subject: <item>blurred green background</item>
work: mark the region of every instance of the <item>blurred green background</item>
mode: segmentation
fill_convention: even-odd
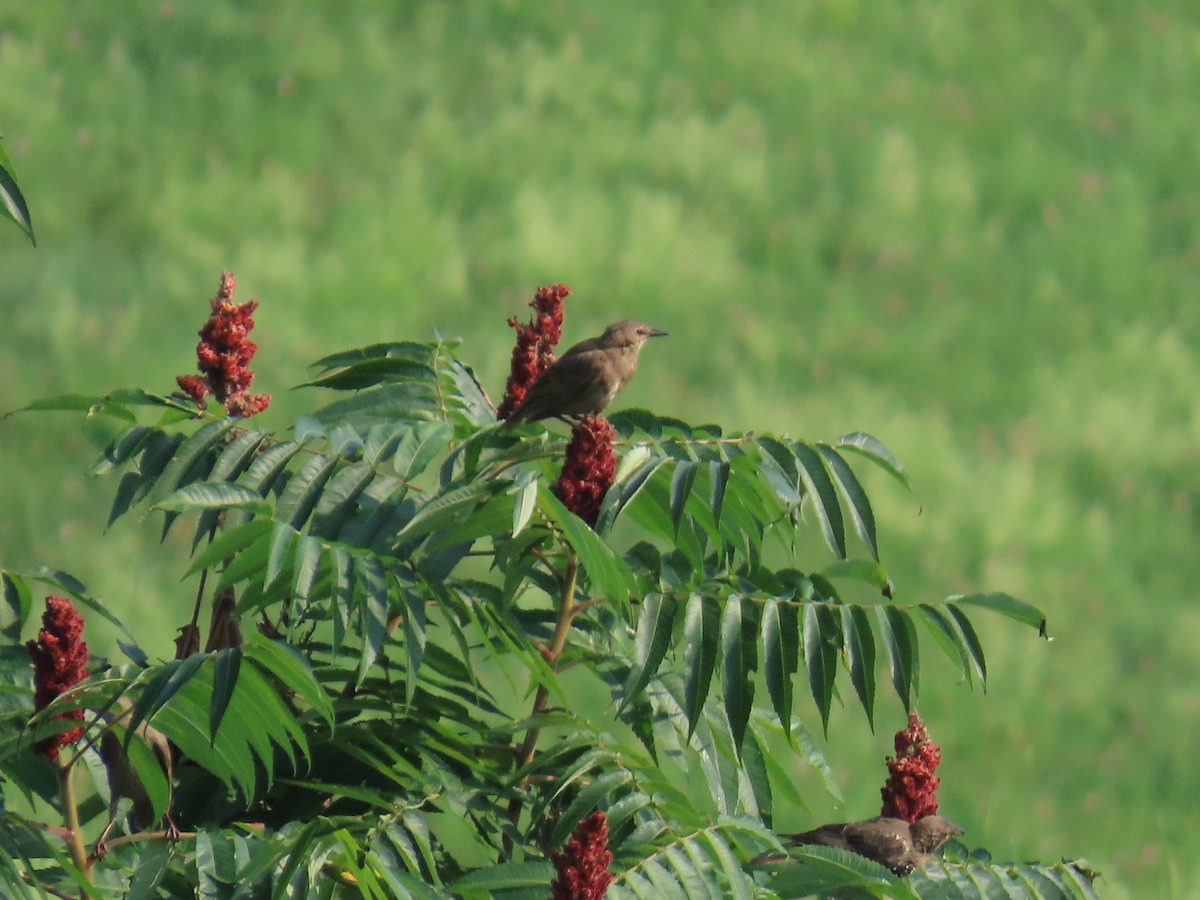
[[[318,355],[383,339],[455,336],[495,398],[501,393],[512,337],[505,324],[545,282],[570,283],[565,343],[637,316],[672,333],[646,350],[640,375],[620,401],[688,419],[823,439],[862,429],[884,440],[911,470],[918,498],[873,475],[884,559],[906,600],[984,589],[1009,591],[1047,610],[1052,643],[1004,620],[976,617],[990,655],[990,693],[956,683],[928,643],[920,709],[944,752],[942,809],[999,858],[1088,857],[1107,897],[1199,897],[1200,683],[1196,484],[1200,315],[1200,11],[1193,3],[1054,2],[865,4],[854,0],[750,3],[288,3],[266,12],[238,3],[87,3],[6,3],[0,11],[0,126],[32,208],[40,246],[32,250],[15,227],[0,228],[0,406],[7,411],[48,393],[140,386],[165,392],[194,366],[193,348],[223,267],[237,274],[240,300],[259,298],[255,389],[277,396],[262,425],[284,428],[313,398],[292,390]],[[69,415],[0,421],[0,565],[70,570],[169,657],[171,632],[191,611],[184,531],[160,546],[155,522],[123,521],[101,536],[114,484],[83,477],[96,449]],[[849,697],[826,746],[846,795],[839,808],[797,767],[810,810],[780,811],[781,827],[874,814],[900,705],[885,699],[874,735]],[[115,652],[99,627],[90,636],[99,652]]]

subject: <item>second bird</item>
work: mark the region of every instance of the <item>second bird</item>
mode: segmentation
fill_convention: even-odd
[[[928,815],[911,824],[901,818],[878,817],[858,822],[829,824],[808,832],[780,836],[794,844],[816,844],[844,849],[880,863],[893,871],[897,876],[905,876],[924,865],[928,856],[942,846],[950,837],[963,834],[962,828],[938,815]]]
[[[585,340],[572,346],[542,374],[530,389],[524,401],[508,418],[507,426],[554,417],[567,417],[599,414],[616,396],[635,374],[642,345],[651,337],[664,336],[665,332],[634,321],[623,321],[608,326],[601,336]]]

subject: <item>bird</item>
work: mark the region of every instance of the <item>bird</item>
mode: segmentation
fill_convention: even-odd
[[[553,417],[562,418],[598,414],[611,403],[636,372],[640,351],[647,340],[654,337],[665,336],[666,332],[635,321],[621,321],[608,326],[602,334],[573,345],[534,382],[523,402],[508,417],[506,427]]]
[[[963,829],[937,814],[920,818],[910,825],[904,818],[877,817],[857,822],[828,824],[807,832],[780,835],[786,841],[797,845],[812,844],[841,848],[868,858],[888,868],[895,874],[902,877],[923,866],[928,856],[937,850],[952,836],[963,834]],[[766,863],[779,862],[786,858],[776,854],[761,857],[755,862]]]
[[[153,806],[145,786],[130,760],[122,738],[112,731],[112,726],[126,728],[130,721],[133,704],[126,696],[120,696],[117,701],[118,710],[108,710],[102,715],[107,724],[99,742],[99,752],[107,771],[110,791],[109,821],[96,843],[93,858],[102,858],[107,852],[107,839],[117,821],[119,803],[122,797],[129,797],[133,802],[132,812],[135,829],[144,829],[153,822]],[[171,746],[162,732],[143,721],[134,731],[135,736],[151,748],[166,778],[169,796],[172,789],[173,767]],[[166,834],[173,839],[178,839],[179,831],[170,814],[169,809],[163,814],[167,825]]]

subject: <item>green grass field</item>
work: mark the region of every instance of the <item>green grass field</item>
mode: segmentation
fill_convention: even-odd
[[[975,589],[1007,590],[1046,609],[1053,643],[1001,620],[980,620],[991,666],[988,694],[954,683],[930,655],[919,707],[944,751],[942,809],[999,858],[1088,857],[1105,897],[1199,897],[1200,608],[1196,468],[1200,453],[1200,180],[1200,17],[1192,3],[863,4],[858,2],[644,3],[288,4],[267,14],[231,2],[9,5],[0,15],[0,126],[32,208],[39,246],[32,250],[13,226],[0,228],[0,406],[9,411],[45,394],[136,385],[165,392],[194,365],[193,347],[222,267],[236,273],[240,299],[259,298],[257,388],[277,395],[263,425],[285,426],[310,401],[295,386],[318,355],[383,339],[462,336],[464,355],[498,396],[512,342],[505,323],[544,282],[570,283],[566,342],[632,316],[672,332],[645,352],[641,374],[620,401],[688,419],[824,439],[858,429],[878,435],[910,468],[918,498],[874,477],[884,560],[904,596],[931,600]],[[0,564],[16,568],[47,564],[73,572],[129,619],[160,632],[164,656],[193,599],[182,539],[156,544],[157,523],[123,522],[101,535],[114,484],[84,478],[96,448],[66,416],[0,421]],[[813,809],[780,815],[783,826],[874,814],[900,704],[884,704],[875,736],[848,697],[828,744],[847,802],[836,810],[812,780],[800,784]]]

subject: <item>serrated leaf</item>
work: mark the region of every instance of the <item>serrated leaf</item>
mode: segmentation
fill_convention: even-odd
[[[402,358],[380,357],[359,362],[333,373],[300,385],[298,387],[323,387],[339,390],[358,390],[378,384],[409,380],[422,381],[431,380],[434,376],[433,370],[425,363]]]
[[[376,477],[376,471],[365,462],[358,462],[343,468],[332,476],[324,487],[311,517],[310,533],[331,539],[336,537],[347,519],[356,512],[359,499]]]
[[[653,897],[657,900],[689,900],[682,888],[656,857],[651,857],[641,862],[640,873],[649,879],[654,888]]]
[[[790,742],[790,726],[792,715],[793,691],[792,677],[799,669],[799,617],[796,605],[788,600],[771,597],[767,599],[763,607],[762,624],[763,662],[766,685],[774,708]]]
[[[412,704],[418,682],[418,673],[424,658],[426,643],[427,616],[424,597],[414,591],[407,591],[404,595],[407,612],[404,620],[405,638],[405,647],[408,663],[408,669],[406,675],[406,701]]]
[[[713,851],[709,858],[713,861],[715,867],[722,872],[727,886],[728,896],[740,900],[751,900],[755,892],[755,885],[748,875],[744,872],[742,866],[721,835],[705,830],[703,837]]]
[[[475,481],[436,496],[419,508],[395,535],[392,544],[396,547],[443,527],[466,513],[466,508],[501,491],[504,484],[492,481]]]
[[[156,480],[170,461],[177,448],[183,443],[184,436],[180,434],[168,434],[161,432],[155,432],[148,438],[139,458],[136,471],[126,472],[121,478],[106,524],[110,526],[149,493],[154,486]]]
[[[30,213],[25,199],[16,180],[15,170],[7,151],[0,145],[0,210],[24,232],[32,245],[37,246]]]
[[[948,603],[944,607],[954,622],[960,636],[960,645],[964,649],[980,680],[982,688],[986,691],[987,681],[987,669],[984,651],[975,629],[967,616],[956,604]]]
[[[460,894],[478,891],[486,891],[513,890],[523,888],[537,889],[543,893],[556,876],[554,865],[550,861],[539,862],[503,863],[472,870],[448,885],[448,889]]]
[[[290,619],[298,624],[304,617],[320,567],[325,548],[321,540],[306,534],[300,538],[297,544],[293,589],[293,595],[298,605]]]
[[[767,827],[771,826],[773,815],[773,794],[766,761],[767,754],[759,740],[754,728],[750,728],[742,745],[742,773],[749,784],[758,817]]]
[[[152,429],[140,424],[134,424],[111,441],[101,456],[91,468],[90,474],[97,476],[105,475],[130,459],[139,451],[149,436],[154,433]]]
[[[677,464],[673,473],[670,488],[670,511],[672,522],[677,530],[681,520],[686,502],[690,495],[700,464],[692,461],[684,461]]]
[[[634,652],[634,665],[626,682],[621,708],[624,708],[638,696],[652,677],[656,674],[670,645],[675,621],[680,606],[675,600],[656,593],[649,595],[644,599],[636,630]]]
[[[827,579],[845,578],[859,581],[877,588],[886,597],[892,597],[892,585],[886,569],[880,563],[862,559],[837,560],[823,568],[820,574]]]
[[[802,498],[801,489],[801,480],[796,465],[796,457],[785,445],[775,438],[765,436],[758,439],[758,446],[765,451],[761,456],[759,471],[780,499],[790,507],[799,504]]]
[[[220,481],[203,481],[189,484],[170,493],[154,504],[154,508],[174,512],[238,508],[254,513],[262,513],[270,511],[270,504],[256,492],[236,484]]]
[[[386,383],[346,396],[319,409],[312,415],[324,425],[346,424],[363,433],[378,424],[400,420],[417,421],[435,419],[442,413],[438,385],[424,382],[406,382],[402,383]]]
[[[173,660],[161,665],[152,675],[133,706],[126,726],[131,735],[142,722],[151,719],[194,678],[201,667],[207,660],[207,654],[195,654],[181,660]]]
[[[652,539],[665,546],[678,545],[681,549],[690,542],[689,549],[695,550],[695,536],[693,530],[686,528],[676,528],[670,517],[668,487],[660,482],[646,481],[640,483],[639,491],[647,495],[649,501],[630,505],[624,503],[611,488],[605,499],[617,497],[617,502],[606,511],[603,507],[596,527],[597,533],[604,535],[610,532],[618,509],[627,508],[631,519],[644,529]],[[662,467],[649,465],[642,470],[648,478]]]
[[[766,882],[766,887],[782,896],[793,897],[826,895],[857,890],[868,892],[871,896],[896,898],[900,900],[921,900],[907,885],[878,863],[842,848],[816,845],[803,845],[790,851],[789,856],[794,862],[772,866],[778,870]]]
[[[340,652],[350,623],[353,606],[354,581],[353,576],[353,561],[348,549],[342,546],[335,545],[330,548],[331,566],[331,599],[333,626],[333,653]]]
[[[875,607],[876,617],[880,625],[880,635],[888,652],[893,686],[906,711],[911,711],[913,696],[917,693],[919,674],[919,653],[914,625],[904,610],[892,605]]]
[[[707,598],[698,593],[689,595],[686,608],[684,628],[684,710],[688,724],[687,737],[691,737],[704,706],[710,687],[718,653],[721,618],[721,612],[715,598]]]
[[[209,730],[214,741],[236,687],[242,659],[242,651],[240,647],[231,647],[214,653],[213,693],[209,713]]]
[[[627,564],[580,519],[568,510],[546,485],[542,484],[539,490],[539,504],[544,512],[561,530],[564,538],[577,555],[597,594],[622,605],[627,604],[630,596],[635,590],[636,582]]]
[[[398,476],[407,481],[411,481],[419,476],[439,454],[445,451],[454,434],[454,428],[445,422],[422,422],[414,425],[404,434],[392,460],[392,464]]]
[[[712,864],[704,852],[703,848],[698,845],[695,839],[688,839],[683,842],[683,851],[698,875],[698,883],[689,889],[694,897],[705,898],[712,900],[722,900],[719,882],[712,876]]]
[[[874,731],[873,710],[875,695],[875,667],[876,649],[868,612],[861,606],[841,606],[841,620],[851,679],[853,685],[867,716],[870,729]]]
[[[965,594],[948,597],[946,601],[963,605],[973,605],[993,611],[1038,629],[1040,636],[1047,637],[1046,617],[1039,608],[1004,593]]]
[[[288,523],[284,521],[276,521],[273,528],[270,542],[265,579],[268,585],[274,582],[282,571],[294,543],[299,536],[298,532]]]
[[[806,488],[806,494],[817,514],[826,543],[839,559],[846,558],[846,545],[844,521],[834,484],[817,451],[805,443],[795,442],[790,446],[796,457],[797,469]]]
[[[893,477],[911,492],[912,488],[908,474],[902,465],[891,453],[882,442],[868,434],[857,432],[839,437],[834,443],[837,447],[853,451],[869,459]]]
[[[752,707],[754,687],[752,674],[757,667],[755,648],[756,644],[753,623],[745,617],[746,607],[740,594],[733,594],[726,601],[721,623],[722,680],[726,713],[732,733],[735,747],[739,753]]]
[[[839,454],[827,444],[822,443],[814,445],[826,464],[840,494],[846,501],[856,532],[867,548],[873,559],[878,560],[878,552],[876,526],[873,510],[867,495],[851,468]]]
[[[627,466],[623,464],[618,471],[618,475],[606,493],[601,505],[596,528],[597,532],[604,533],[610,530],[617,518],[634,500],[642,491],[653,476],[668,463],[665,458],[649,456],[643,462],[624,475]],[[641,451],[649,453],[648,449],[639,447],[627,454],[627,459],[636,455]]]
[[[32,592],[27,582],[17,574],[0,569],[0,576],[3,586],[4,607],[7,612],[6,619],[2,632],[5,638],[13,644],[19,643],[21,633],[32,612],[33,605]]]
[[[303,699],[332,727],[334,723],[334,714],[332,702],[314,675],[310,664],[292,647],[284,642],[269,639],[255,631],[243,648],[244,655]]]
[[[945,611],[929,604],[919,604],[918,608],[935,641],[952,661],[956,663],[969,684],[972,684],[972,672],[968,655],[960,634]]]
[[[361,687],[367,674],[382,648],[387,636],[387,622],[390,604],[385,572],[376,558],[371,556],[353,557],[353,568],[358,584],[359,637],[363,640],[356,684]]]
[[[88,412],[97,407],[104,407],[106,398],[96,395],[77,393],[67,393],[35,399],[25,406],[21,408],[20,412],[41,411],[61,411]]]
[[[715,522],[720,525],[726,490],[732,469],[730,464],[723,460],[714,460],[709,463],[710,487],[710,505],[713,516]]]
[[[267,533],[233,557],[221,571],[216,587],[217,592],[246,580],[257,579],[265,573],[271,546],[271,535]]]
[[[812,694],[821,717],[823,729],[827,733],[829,713],[831,709],[838,655],[842,641],[831,604],[810,601],[804,605],[803,632],[805,658]]]
[[[439,354],[440,375],[443,382],[452,386],[453,390],[446,392],[449,403],[447,414],[453,409],[460,410],[470,424],[479,427],[489,426],[496,422],[496,409],[487,395],[473,369],[458,359]]]
[[[265,540],[272,529],[272,522],[267,519],[255,519],[223,531],[200,553],[194,559],[185,576],[191,575],[219,564],[249,547],[257,542]]]
[[[515,488],[516,496],[514,506],[511,536],[515,538],[522,532],[528,523],[536,506],[539,479],[535,476],[522,480]]]
[[[613,485],[617,485],[626,482],[636,472],[652,461],[653,454],[650,448],[644,445],[636,445],[621,457],[614,475]]]
[[[245,471],[255,460],[257,450],[268,437],[264,432],[249,430],[236,435],[221,451],[210,473],[210,480],[231,480]]]
[[[441,345],[435,343],[407,341],[379,342],[379,343],[330,354],[312,363],[309,367],[326,371],[353,365],[369,360],[389,358],[407,360],[431,367]]]
[[[275,515],[278,521],[287,523],[294,531],[301,531],[321,496],[322,489],[341,461],[337,456],[316,455],[308,460],[299,470],[292,475],[279,499]]]
[[[240,483],[264,495],[271,490],[275,482],[290,460],[302,449],[300,444],[293,441],[286,441],[267,449],[257,456],[246,471]]]

